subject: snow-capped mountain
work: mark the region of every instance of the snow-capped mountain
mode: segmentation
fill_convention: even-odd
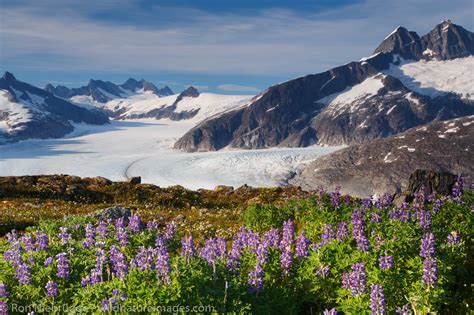
[[[177,95],[167,86],[159,89],[153,84],[142,79],[139,81],[132,78],[120,85],[99,80],[90,80],[87,86],[72,89],[62,86],[53,87],[50,83],[44,89],[79,106],[90,108],[98,108],[102,110],[110,117],[116,119],[135,119],[148,118],[178,120],[186,120],[196,123],[215,115],[229,110],[239,108],[248,103],[254,95],[226,95],[210,93],[201,93],[195,88],[190,86]]]
[[[90,109],[85,108],[75,105],[44,90],[33,86],[18,80],[10,72],[5,72],[4,76],[0,79],[0,143],[10,142],[30,138],[56,138],[61,137],[75,129],[71,122],[79,123],[98,124],[103,124],[108,123],[108,117],[101,111],[94,108]]]
[[[293,147],[307,146],[315,143],[333,145],[360,143],[376,138],[386,137],[434,120],[444,120],[474,114],[474,78],[471,73],[474,66],[474,34],[449,21],[444,21],[422,37],[401,27],[396,28],[376,49],[372,55],[357,62],[351,62],[322,73],[309,75],[272,86],[255,98],[248,105],[206,120],[189,131],[175,144],[175,148],[191,151],[201,151],[218,150],[225,147],[234,147],[252,149],[280,146]]]
[[[59,85],[55,87],[51,84],[46,85],[45,90],[59,97],[75,100],[76,99],[83,104],[86,100],[89,103],[106,103],[114,99],[121,98],[126,98],[132,95],[142,92],[148,92],[160,96],[167,96],[173,94],[172,90],[167,86],[163,88],[159,89],[152,83],[142,79],[138,81],[135,79],[131,78],[122,84],[118,85],[108,81],[96,80],[91,79],[86,86],[84,86],[77,88],[70,88]]]
[[[151,118],[177,120],[189,120],[195,122],[199,122],[220,113],[241,107],[249,102],[252,96],[246,95],[225,95],[210,93],[199,93],[194,87],[190,87],[179,94],[172,95],[165,97],[158,97],[152,94],[146,93],[139,94],[125,99],[116,99],[109,102],[103,107],[110,112],[112,117],[119,119]]]

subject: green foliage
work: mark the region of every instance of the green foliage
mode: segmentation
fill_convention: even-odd
[[[287,206],[280,208],[272,204],[254,204],[247,207],[243,214],[244,224],[249,227],[257,231],[261,232],[267,230],[271,228],[276,228],[280,227],[286,221],[290,219],[294,219],[294,212],[292,208]]]
[[[474,200],[472,192],[467,191],[462,203],[446,199],[439,211],[433,214],[430,232],[435,235],[436,258],[438,265],[438,282],[433,288],[422,284],[423,258],[419,255],[422,234],[426,233],[415,218],[417,212],[411,204],[408,208],[412,217],[408,222],[390,219],[389,214],[394,205],[381,208],[370,206],[365,210],[365,233],[370,244],[369,252],[358,250],[352,235],[351,216],[354,210],[362,208],[361,200],[352,199],[335,207],[327,194],[288,201],[277,206],[274,202],[248,206],[243,215],[245,225],[262,234],[270,228],[280,228],[282,223],[290,219],[295,220],[298,234],[303,232],[315,245],[323,240],[322,235],[326,224],[335,225],[343,221],[348,222],[349,236],[343,239],[329,239],[324,245],[309,251],[309,257],[296,257],[295,244],[291,245],[293,262],[289,277],[284,275],[281,268],[281,248],[270,247],[263,267],[263,289],[258,292],[249,291],[249,272],[253,270],[257,261],[255,249],[245,247],[237,270],[228,270],[226,258],[217,259],[214,267],[201,257],[185,258],[180,256],[181,248],[179,234],[167,243],[170,259],[170,284],[160,283],[155,270],[141,270],[132,267],[123,279],[116,278],[108,264],[104,275],[104,281],[94,285],[80,286],[81,279],[90,274],[95,265],[95,250],[85,248],[82,243],[85,236],[84,224],[96,223],[90,216],[70,216],[65,220],[41,220],[37,226],[26,228],[26,235],[33,235],[39,229],[50,236],[49,250],[22,252],[22,260],[31,265],[31,284],[21,285],[15,277],[15,266],[0,258],[0,282],[7,284],[11,295],[0,299],[10,304],[41,307],[66,304],[72,307],[86,307],[93,312],[100,312],[101,300],[111,298],[114,288],[127,295],[125,301],[118,301],[121,307],[142,306],[212,306],[215,313],[294,314],[320,314],[325,309],[334,307],[347,314],[370,314],[370,284],[381,284],[384,290],[387,314],[394,314],[397,308],[408,303],[413,313],[468,314],[473,303],[471,287],[474,264],[472,243],[473,216],[471,208]],[[357,297],[341,286],[342,275],[350,271],[354,263],[365,263],[367,290]],[[164,230],[144,230],[135,234],[126,228],[129,234],[129,245],[119,247],[129,260],[136,256],[140,246],[154,247],[156,236]],[[45,259],[66,251],[70,260],[71,278],[59,279],[56,274],[57,268],[54,262],[48,267],[43,266]],[[107,253],[112,245],[118,245],[115,235],[115,228],[111,224],[108,238],[102,240],[102,246]],[[58,237],[59,227],[67,226],[72,234],[71,244],[63,245]],[[45,286],[50,279],[57,282],[59,295],[53,298],[47,297]],[[393,256],[393,268],[380,269],[379,258],[387,255]],[[447,244],[448,235],[455,230],[460,236],[459,244]],[[12,246],[4,240],[0,240],[0,257]],[[188,201],[193,198],[179,188],[169,193],[174,196],[183,194]],[[371,222],[372,213],[381,213],[381,222]],[[325,265],[331,270],[325,277],[317,272]],[[268,190],[265,197],[268,201],[274,199],[274,191]],[[422,209],[431,210],[434,204],[425,204]],[[144,197],[141,192],[135,192],[137,200]]]

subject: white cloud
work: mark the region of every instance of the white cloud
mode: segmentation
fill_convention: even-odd
[[[259,90],[258,88],[251,86],[240,85],[234,84],[221,84],[223,85],[218,85],[217,88],[224,91],[233,92],[258,92]]]
[[[174,10],[172,14],[180,14],[184,22],[180,24],[176,22],[152,27],[122,24],[114,24],[110,21],[91,20],[70,8],[49,11],[33,4],[25,6],[1,8],[0,17],[0,66],[5,69],[49,70],[71,72],[77,71],[128,72],[164,72],[249,75],[279,75],[292,76],[318,72],[369,55],[381,40],[397,26],[402,25],[421,34],[425,33],[446,17],[468,28],[473,26],[472,13],[464,8],[472,7],[471,0],[446,1],[436,3],[426,0],[391,0],[387,1],[367,0],[362,3],[348,6],[334,11],[303,15],[283,10],[266,10],[253,16],[215,15],[193,9]],[[157,8],[156,19],[167,18],[167,8]],[[104,3],[104,10],[110,7],[113,0]],[[133,2],[128,2],[127,6],[133,7]],[[92,10],[93,6],[82,6]]]

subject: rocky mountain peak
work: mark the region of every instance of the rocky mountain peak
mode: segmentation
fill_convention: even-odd
[[[200,94],[197,89],[192,86],[190,86],[182,92],[180,94],[181,97],[198,97]]]
[[[6,81],[16,81],[16,79],[14,75],[10,72],[6,71],[3,76],[2,78]]]
[[[436,25],[432,31],[422,37],[421,41],[423,49],[423,59],[427,59],[448,60],[458,58],[466,57],[474,54],[474,33],[468,31],[461,26],[455,24],[449,20],[443,20],[440,24]]]
[[[390,34],[386,37],[378,47],[374,50],[374,54],[381,53],[389,53],[398,54],[406,59],[418,59],[421,53],[420,38],[416,32],[410,31],[403,27],[399,26]]]

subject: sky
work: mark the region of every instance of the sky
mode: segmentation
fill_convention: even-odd
[[[391,31],[400,25],[423,35],[444,19],[449,19],[471,31],[474,31],[474,2],[470,0],[431,1],[421,0],[240,0],[0,0],[0,71],[11,71],[18,79],[42,87],[49,83],[74,87],[85,85],[90,78],[122,83],[129,77],[148,80],[160,86],[167,85],[177,92],[192,84],[201,91],[231,94],[255,94],[271,85],[304,75],[324,71],[336,66],[368,56]]]

